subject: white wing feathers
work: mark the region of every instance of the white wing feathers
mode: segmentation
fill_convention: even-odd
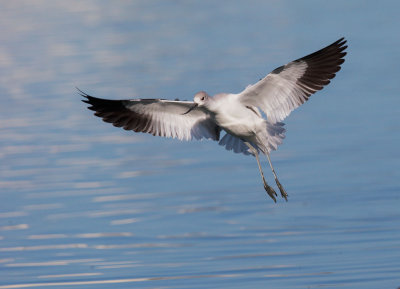
[[[95,115],[102,118],[106,122],[112,123],[114,126],[137,132],[149,133],[158,136],[177,138],[181,140],[188,140],[206,138],[215,140],[219,140],[220,129],[210,118],[209,114],[200,108],[195,108],[188,114],[183,114],[195,103],[188,101],[174,101],[158,99],[146,99],[114,100],[102,99],[90,96],[80,91],[81,95],[87,99],[82,100],[91,105],[89,109],[95,111]]]
[[[321,89],[326,85],[330,83],[330,79],[335,78],[335,73],[340,70],[340,66],[344,61],[343,57],[347,54],[343,51],[348,47],[344,45],[347,41],[343,38],[322,49],[309,55],[291,62],[274,70],[264,78],[255,84],[249,86],[239,94],[240,101],[245,105],[250,105],[258,107],[266,114],[268,120],[273,123],[282,121],[285,118],[295,109],[308,100],[309,96]]]

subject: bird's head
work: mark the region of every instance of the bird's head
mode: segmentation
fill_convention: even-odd
[[[210,97],[205,91],[201,91],[197,93],[196,93],[194,97],[194,103],[192,107],[190,107],[188,111],[183,114],[186,114],[188,113],[197,107],[200,106],[204,106],[204,105],[208,100]]]
[[[197,105],[202,106],[200,105],[204,105],[204,103],[208,100],[210,96],[204,91],[199,91],[201,92],[196,93],[194,97],[194,101]]]

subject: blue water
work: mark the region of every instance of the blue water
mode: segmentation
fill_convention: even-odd
[[[398,13],[400,6],[396,1],[244,1],[240,2],[190,1],[43,1],[39,2],[1,1],[0,6],[0,222],[0,288],[363,288],[400,288],[400,148],[399,51],[400,42]],[[199,89],[212,94],[220,92],[238,92],[279,66],[328,45],[344,35],[348,40],[348,54],[342,69],[332,83],[286,119],[287,137],[272,159],[281,181],[289,194],[289,203],[279,199],[277,205],[265,194],[254,158],[230,153],[211,141],[183,142],[124,131],[103,122],[86,109],[75,89],[79,88],[98,97],[119,99],[138,97],[191,99]],[[264,159],[264,170],[271,185],[274,181]]]

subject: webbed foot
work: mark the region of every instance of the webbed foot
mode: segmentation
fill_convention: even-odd
[[[264,181],[264,187],[269,196],[273,199],[276,204],[276,198],[277,194],[273,188],[266,183]]]
[[[277,185],[281,193],[282,198],[283,198],[287,201],[288,201],[287,199],[288,195],[284,189],[283,187],[278,180],[279,179],[275,179]]]

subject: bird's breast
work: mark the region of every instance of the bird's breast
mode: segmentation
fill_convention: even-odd
[[[227,104],[223,106],[219,106],[214,113],[215,122],[222,128],[229,133],[238,137],[242,138],[246,138],[255,135],[258,131],[264,127],[264,119],[258,115],[254,108],[249,108],[239,103],[235,104]]]

